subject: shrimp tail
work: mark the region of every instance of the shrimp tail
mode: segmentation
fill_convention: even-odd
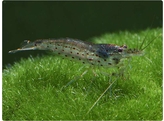
[[[21,51],[31,50],[35,50],[39,49],[35,46],[33,45],[36,43],[32,42],[28,41],[30,40],[23,40],[25,41],[21,44],[22,46],[22,48],[17,48],[19,49],[9,51],[8,53],[15,53]]]
[[[28,48],[17,48],[19,49],[9,51],[8,53],[15,53],[21,51],[32,50],[36,50],[38,48],[34,47],[30,47]]]

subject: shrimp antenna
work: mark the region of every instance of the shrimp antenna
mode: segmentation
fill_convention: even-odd
[[[146,46],[141,49],[141,51],[148,47],[154,40],[160,36],[161,36],[161,34],[158,36],[153,38]]]
[[[144,38],[144,39],[141,44],[139,48],[139,50],[143,50],[149,45],[150,45],[151,42],[155,40],[155,37],[152,41],[151,40],[149,44],[142,48],[142,47],[145,42],[148,35],[148,32],[145,37]],[[155,15],[154,14],[153,20],[152,20],[150,28],[151,28],[155,19]]]
[[[146,40],[146,38],[148,35],[148,33],[147,33],[142,42],[139,48],[139,50],[144,50],[142,49],[141,49]]]

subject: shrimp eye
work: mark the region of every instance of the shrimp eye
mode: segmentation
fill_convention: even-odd
[[[123,45],[123,48],[127,48],[127,46],[125,45]]]
[[[122,52],[124,50],[120,48],[119,47],[118,52]]]

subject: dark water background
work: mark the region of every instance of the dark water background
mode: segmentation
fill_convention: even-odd
[[[94,2],[69,2],[71,1],[63,2],[54,2],[56,1],[48,2],[19,2],[3,1],[3,31],[2,35],[3,55],[3,67],[12,65],[14,62],[18,62],[22,58],[26,58],[31,55],[35,57],[39,53],[41,56],[45,52],[36,51],[32,51],[20,52],[13,54],[9,54],[8,51],[20,47],[20,43],[24,40],[32,40],[50,38],[60,38],[67,37],[80,39],[84,41],[95,36],[99,36],[105,33],[110,32],[115,32],[127,30],[130,31],[136,31],[143,30],[147,28],[151,28],[162,27],[162,10],[163,6],[161,1],[141,2],[136,1],[130,2],[113,2],[109,1],[103,2],[98,1]]]

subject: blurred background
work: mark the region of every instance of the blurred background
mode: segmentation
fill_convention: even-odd
[[[3,68],[12,66],[14,62],[18,62],[22,58],[27,58],[31,55],[35,57],[40,53],[41,55],[45,52],[36,51],[32,51],[20,52],[13,54],[9,54],[8,51],[19,48],[21,43],[25,40],[29,40],[33,41],[37,39],[60,38],[68,37],[72,38],[76,38],[84,41],[93,37],[101,35],[105,33],[110,33],[127,30],[130,31],[136,31],[144,30],[148,28],[153,28],[162,27],[162,1],[149,1],[117,2],[108,1],[102,2],[98,1],[94,2],[87,2],[82,1],[78,2],[65,1],[59,2],[60,1],[42,2],[31,2],[33,1],[25,2],[21,2],[3,1],[3,30],[2,36],[3,44]]]

